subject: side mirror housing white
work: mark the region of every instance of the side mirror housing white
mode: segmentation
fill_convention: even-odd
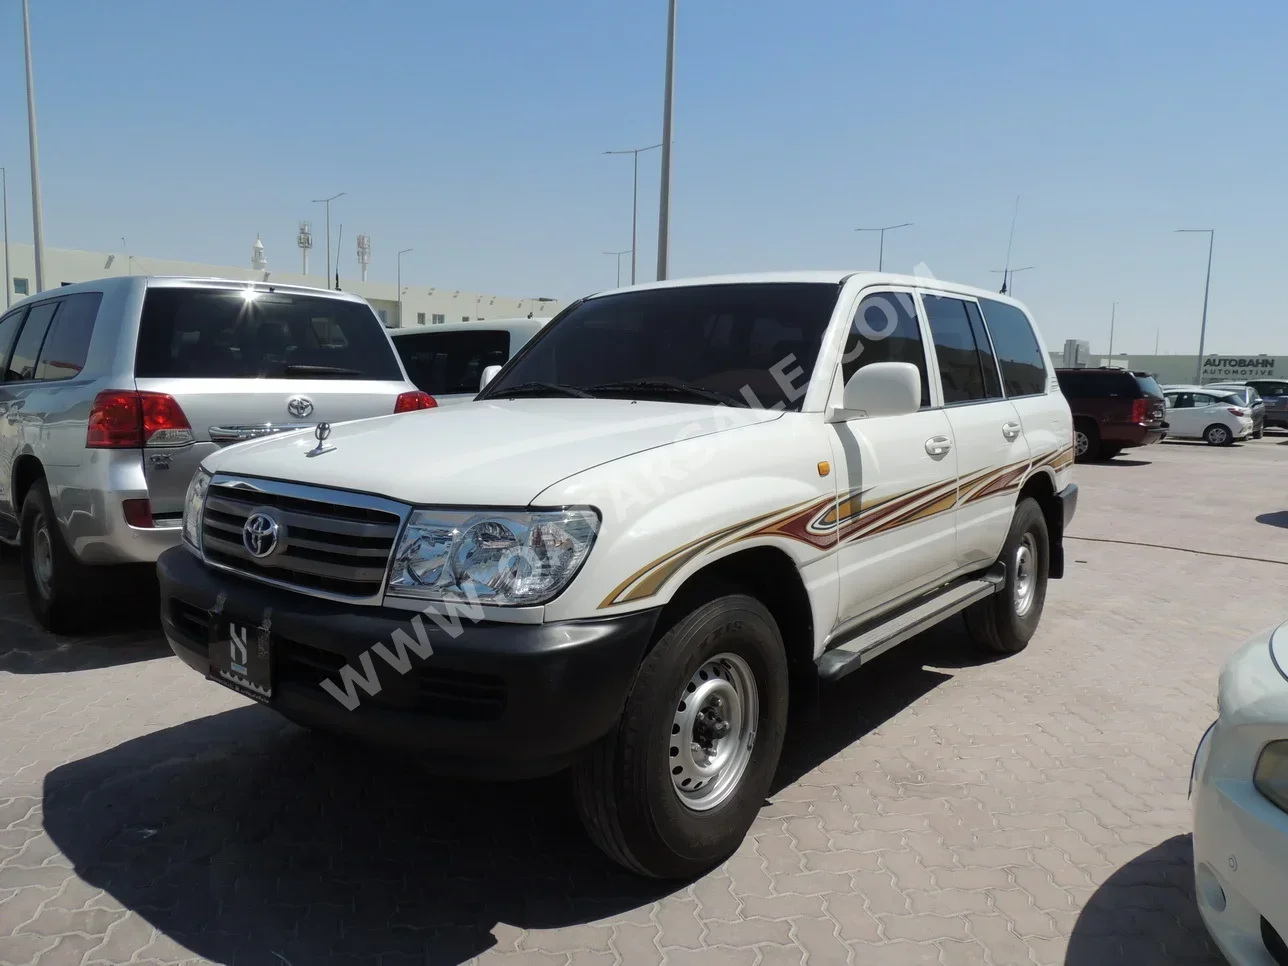
[[[480,391],[487,386],[490,382],[500,371],[502,367],[498,365],[486,366],[482,373],[480,383]]]
[[[870,364],[859,369],[844,386],[841,409],[832,411],[830,418],[835,421],[861,417],[900,416],[918,412],[921,402],[921,377],[916,365],[904,362],[885,362]]]

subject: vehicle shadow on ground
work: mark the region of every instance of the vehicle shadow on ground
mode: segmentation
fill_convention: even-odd
[[[1257,523],[1288,529],[1288,510],[1265,513],[1258,515],[1255,519]]]
[[[1098,464],[1111,467],[1117,466],[1124,467],[1135,467],[1152,465],[1152,461],[1135,459],[1125,459],[1117,457],[1111,459],[1100,461]]]
[[[580,828],[565,776],[512,784],[457,782],[435,778],[414,764],[304,732],[261,707],[249,706],[162,730],[54,769],[44,785],[44,829],[81,876],[197,955],[217,962],[317,964],[336,962],[461,963],[494,947],[496,924],[534,930],[574,926],[637,910],[686,885],[642,879],[619,869],[597,851]],[[951,677],[922,664],[963,662],[970,649],[960,628],[951,626],[908,643],[823,692],[814,729],[793,728],[774,790],[780,789]]]
[[[1181,962],[1197,966],[1206,963],[1216,966],[1225,963],[1209,938],[1198,911],[1194,893],[1191,837],[1187,834],[1175,836],[1130,861],[1110,877],[1093,895],[1076,920],[1066,953],[1065,966],[1160,966]]]
[[[106,608],[92,616],[94,632],[71,635],[54,635],[41,628],[31,616],[23,590],[21,572],[16,561],[7,556],[0,564],[0,670],[18,674],[38,674],[103,668],[169,656],[171,652],[160,629],[158,593],[154,578],[145,578],[114,597]]]

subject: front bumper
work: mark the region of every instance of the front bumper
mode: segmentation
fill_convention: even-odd
[[[575,760],[585,748],[614,728],[651,637],[658,613],[657,609],[608,619],[540,624],[516,624],[460,618],[456,627],[421,617],[433,653],[424,659],[406,651],[411,669],[401,674],[373,647],[380,642],[392,654],[395,630],[417,639],[412,612],[335,603],[265,586],[208,568],[183,546],[163,553],[158,561],[163,627],[173,652],[193,669],[207,674],[210,613],[223,596],[222,612],[257,627],[271,611],[273,690],[270,706],[296,723],[420,755],[437,771],[466,777],[519,778],[553,773]],[[358,706],[351,711],[320,686],[327,679],[343,688],[342,666],[363,674],[365,654],[381,685],[374,696],[354,686]]]
[[[1256,759],[1269,741],[1288,738],[1288,684],[1271,661],[1268,636],[1264,635],[1245,646],[1229,662],[1222,676],[1222,716],[1201,740],[1195,757],[1191,793],[1196,894],[1200,914],[1217,945],[1234,966],[1273,966],[1288,960],[1275,958],[1288,934],[1288,815],[1262,796],[1252,783]]]

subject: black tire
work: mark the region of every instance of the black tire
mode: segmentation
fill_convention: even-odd
[[[1229,446],[1234,444],[1234,434],[1224,424],[1213,424],[1206,428],[1203,435],[1204,440],[1210,445],[1217,446]]]
[[[766,797],[781,754],[788,712],[788,667],[783,640],[773,617],[759,601],[741,594],[729,594],[698,605],[670,626],[642,663],[617,727],[597,743],[573,770],[573,786],[579,813],[590,837],[611,859],[633,872],[661,879],[688,879],[704,873],[730,856],[740,846]],[[706,674],[713,658],[733,654],[754,677],[758,709],[745,768],[725,798],[702,812],[688,807],[673,781],[675,720],[698,674]]]
[[[93,619],[99,596],[94,590],[100,584],[91,570],[76,559],[67,546],[54,513],[46,481],[42,478],[34,482],[26,493],[20,519],[20,556],[26,595],[31,612],[39,624],[50,632],[60,633],[81,629]]]
[[[1264,428],[1256,430],[1253,435],[1253,439],[1262,439],[1264,435]]]
[[[1012,654],[1023,650],[1036,630],[1044,607],[1049,570],[1049,534],[1045,517],[1038,503],[1030,497],[1018,502],[1000,560],[1006,565],[1006,581],[1002,591],[968,608],[964,614],[968,630],[973,641],[983,649],[995,653]],[[1017,561],[1021,546],[1027,545],[1029,549],[1029,573],[1033,582],[1026,609],[1020,612],[1020,571]]]
[[[1084,419],[1077,419],[1074,426],[1075,460],[1079,462],[1093,462],[1100,458],[1101,443],[1097,426],[1094,422]],[[1085,438],[1085,447],[1082,443]]]

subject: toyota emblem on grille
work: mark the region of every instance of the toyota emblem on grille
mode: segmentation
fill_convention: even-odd
[[[287,403],[287,410],[290,416],[301,419],[310,416],[314,410],[314,406],[309,398],[301,396],[294,396],[289,399]]]
[[[257,558],[265,558],[277,551],[282,535],[282,525],[269,513],[261,510],[253,512],[245,521],[242,534],[243,545],[251,556]]]

